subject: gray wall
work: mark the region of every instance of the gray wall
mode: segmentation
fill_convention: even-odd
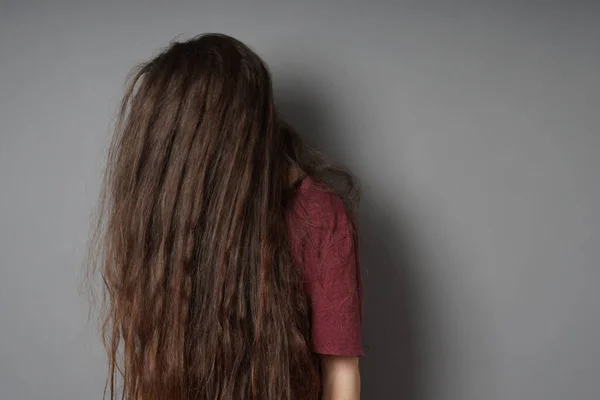
[[[221,31],[239,37],[255,48],[272,67],[280,104],[285,113],[310,139],[356,170],[365,187],[361,221],[366,294],[365,334],[369,352],[362,362],[364,399],[413,398],[427,400],[551,400],[600,398],[600,68],[600,10],[595,2],[459,2],[305,1],[203,2],[93,1],[2,1],[0,4],[0,399],[100,399],[104,374],[104,354],[92,325],[87,323],[87,302],[78,293],[82,257],[88,229],[88,216],[97,195],[107,136],[127,70],[178,35],[185,38],[204,31]]]

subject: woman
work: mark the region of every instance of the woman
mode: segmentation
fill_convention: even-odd
[[[138,69],[126,91],[109,156],[93,255],[97,261],[91,267],[102,275],[105,303],[102,329],[109,360],[108,390],[111,399],[118,397],[135,400],[256,399],[359,399],[358,357],[362,355],[361,330],[361,281],[351,208],[356,187],[350,174],[327,162],[278,117],[274,104],[270,75],[264,62],[245,45],[226,35],[207,34],[182,43],[175,43]]]

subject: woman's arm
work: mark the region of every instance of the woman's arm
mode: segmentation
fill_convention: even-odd
[[[321,362],[323,385],[323,400],[360,400],[360,377],[358,357],[335,356],[323,355],[321,358]]]

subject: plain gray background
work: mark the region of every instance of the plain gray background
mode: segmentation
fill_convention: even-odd
[[[207,31],[225,32],[247,42],[271,65],[278,99],[285,114],[309,139],[355,170],[366,189],[360,218],[366,300],[365,333],[367,353],[362,362],[364,399],[479,400],[552,400],[600,398],[600,30],[600,10],[596,2],[452,1],[231,1],[15,1],[0,2],[0,399],[101,399],[105,369],[103,351],[93,325],[87,323],[88,304],[78,291],[90,212],[95,203],[109,130],[128,69],[157,52],[174,37],[185,38]]]

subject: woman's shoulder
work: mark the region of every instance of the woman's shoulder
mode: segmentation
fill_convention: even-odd
[[[347,229],[350,222],[343,203],[340,197],[315,178],[306,175],[298,184],[292,202],[292,214],[305,220],[309,221],[312,226],[333,229]]]
[[[290,229],[291,248],[295,263],[301,268],[311,310],[311,335],[313,351],[320,354],[347,356],[359,356],[363,354],[361,326],[362,320],[362,284],[357,243],[350,220],[340,197],[314,178],[308,177],[298,183],[293,201]]]

